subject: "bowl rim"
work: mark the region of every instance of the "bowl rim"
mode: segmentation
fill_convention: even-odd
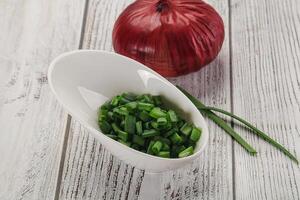
[[[191,155],[186,157],[180,158],[165,158],[156,156],[141,152],[112,139],[100,131],[94,128],[87,123],[82,120],[73,113],[65,104],[61,99],[54,88],[52,81],[52,73],[55,66],[59,61],[65,57],[80,53],[94,53],[109,54],[113,56],[121,57],[123,59],[127,60],[129,63],[132,62],[138,65],[142,68],[152,73],[157,76],[164,81],[169,84],[169,86],[178,91],[190,102],[193,107],[197,110],[196,106],[188,99],[184,93],[177,88],[177,87],[164,77],[155,71],[141,63],[135,60],[117,53],[103,50],[77,49],[79,50],[74,50],[62,53],[53,59],[50,64],[48,70],[47,76],[49,85],[54,95],[58,101],[67,112],[69,114],[77,121],[90,131],[96,136],[96,134],[101,133],[101,136],[105,136],[105,138],[111,141],[115,142],[124,147],[135,153],[138,153],[144,156],[166,162],[171,162],[175,163],[181,161],[187,161],[192,160],[200,155],[204,150],[209,140],[209,132],[208,128],[207,123],[203,116],[200,112],[200,110],[198,114],[202,117],[203,121],[203,127],[199,127],[203,130],[206,130],[207,137],[204,141],[202,146],[195,152]],[[99,143],[100,142],[102,144],[100,139]],[[118,159],[122,160],[121,158]]]

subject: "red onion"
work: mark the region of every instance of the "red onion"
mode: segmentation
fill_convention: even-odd
[[[113,46],[116,52],[134,59],[150,67],[159,73],[164,76],[176,76],[195,71],[212,61],[216,57],[220,50],[224,39],[224,27],[223,22],[220,16],[211,6],[200,0],[136,0],[123,11],[115,23],[113,33]]]

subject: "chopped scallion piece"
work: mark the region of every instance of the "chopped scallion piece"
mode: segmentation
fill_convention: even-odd
[[[154,105],[150,103],[138,102],[137,106],[139,110],[151,111],[154,106]]]
[[[157,107],[153,108],[150,112],[149,115],[154,118],[157,119],[161,117],[166,117],[166,112],[162,111],[161,108]]]
[[[138,121],[137,123],[136,121],[136,131],[138,135],[141,135],[143,131],[142,125],[142,121]]]
[[[187,123],[185,123],[180,129],[181,133],[185,135],[185,136],[189,136],[190,132],[191,134],[192,128],[191,124]]]
[[[155,136],[159,135],[159,132],[154,129],[149,129],[151,130],[146,130],[142,133],[142,137],[146,138]]]
[[[199,139],[201,135],[201,131],[203,131],[199,128],[195,127],[193,127],[190,137],[190,140],[194,142],[197,142]]]
[[[187,148],[179,153],[178,156],[180,158],[186,157],[193,154],[193,147],[191,146]]]
[[[157,153],[157,156],[165,158],[170,158],[170,152],[168,151],[161,151]]]
[[[173,110],[169,110],[168,112],[168,116],[171,122],[178,122],[178,118],[176,114]]]
[[[136,123],[136,119],[135,116],[129,115],[128,114],[125,118],[125,124],[124,128],[125,132],[132,134],[135,134]]]
[[[145,139],[142,137],[137,135],[133,135],[132,142],[141,146],[144,146],[145,143]]]
[[[162,142],[158,140],[158,141],[155,142],[152,147],[152,152],[155,154],[157,154],[161,149],[163,145],[163,143]]]
[[[179,135],[177,134],[179,133],[174,133],[170,138],[173,143],[176,144],[181,144],[183,141],[182,137]]]

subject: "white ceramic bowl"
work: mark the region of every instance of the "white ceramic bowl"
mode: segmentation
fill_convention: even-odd
[[[160,172],[177,168],[190,163],[200,155],[208,141],[208,133],[207,124],[198,110],[181,91],[168,81],[157,73],[145,66],[131,59],[115,53],[95,50],[78,50],[62,54],[56,58],[50,65],[48,73],[49,84],[53,92],[58,100],[71,115],[89,130],[92,135],[99,141],[114,155],[125,162],[140,169],[144,169],[148,172]],[[125,91],[132,92],[139,94],[144,93],[149,93],[155,95],[159,94],[165,97],[169,102],[169,107],[181,109],[174,109],[182,114],[187,120],[192,122],[203,130],[201,137],[197,144],[193,155],[184,158],[172,159],[162,158],[150,155],[137,151],[122,144],[104,135],[99,129],[97,122],[97,109],[106,101],[112,97]]]

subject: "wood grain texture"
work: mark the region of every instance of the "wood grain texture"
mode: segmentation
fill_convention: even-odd
[[[162,183],[164,189],[162,194],[164,199],[233,199],[232,153],[232,139],[223,131],[214,124],[207,120],[209,126],[210,136],[208,145],[202,157],[194,162],[192,166],[172,172],[169,172],[164,175]],[[225,27],[225,33],[226,37],[223,45],[222,50],[216,60],[198,72],[176,78],[168,79],[173,83],[181,86],[186,89],[192,94],[198,98],[207,105],[215,106],[230,110],[231,103],[230,100],[230,75],[229,52],[228,13],[229,12],[227,2],[216,0],[207,1],[221,14]]]
[[[0,170],[0,200],[23,199],[54,199],[60,158],[64,136],[64,130],[66,114],[58,104],[51,93],[47,83],[47,69],[50,61],[56,56],[65,51],[78,47],[83,10],[83,4],[81,0],[67,1],[63,0],[41,1],[25,0],[27,1],[5,0],[0,2],[0,24],[1,28],[0,35],[0,125],[0,151],[1,155]]]
[[[71,125],[70,134],[64,170],[61,187],[60,199],[136,199],[139,191],[139,186],[143,178],[144,173],[127,165],[115,158],[108,152],[104,148],[101,144],[94,139],[79,123],[73,120]]]
[[[233,109],[235,113],[248,119],[262,129],[289,149],[300,158],[300,66],[300,5],[298,0],[283,1],[277,0],[253,0],[249,1],[231,0],[232,22],[231,20],[232,45]],[[258,151],[257,157],[250,157],[239,145],[234,145],[235,169],[235,185],[236,199],[300,199],[300,171],[299,166],[292,162],[280,152],[276,150],[264,141],[241,129],[237,130],[243,133]]]
[[[149,186],[144,181],[152,177],[143,171],[134,168],[116,159],[88,134],[86,130],[75,121],[72,122],[65,163],[60,194],[61,199],[166,199],[233,199],[232,168],[232,140],[218,128],[210,123],[209,126],[211,132],[208,147],[204,153],[202,158],[193,163],[194,164],[181,169],[161,174],[155,182],[159,183],[152,192],[153,196],[145,196]],[[210,105],[216,105],[230,110],[230,87],[229,48],[228,38],[226,38],[222,51],[217,60],[199,72],[178,78],[169,79],[174,83],[181,85]],[[112,51],[112,46],[111,35],[114,21],[121,11],[132,1],[128,0],[109,1],[105,0],[90,0],[87,12],[87,16],[83,44],[83,48],[96,49],[102,49]],[[216,7],[223,17],[227,29],[228,22],[228,7],[227,2],[215,0],[210,2]]]
[[[72,120],[64,169],[62,179],[60,194],[60,199],[138,199],[139,191],[144,175],[144,171],[137,169],[122,162],[113,156],[97,141],[76,121]],[[104,0],[94,1],[90,0],[88,5],[86,23],[83,41],[83,48],[87,49],[100,49],[112,51],[111,35],[113,23],[119,14],[131,1],[126,0],[110,1]]]

